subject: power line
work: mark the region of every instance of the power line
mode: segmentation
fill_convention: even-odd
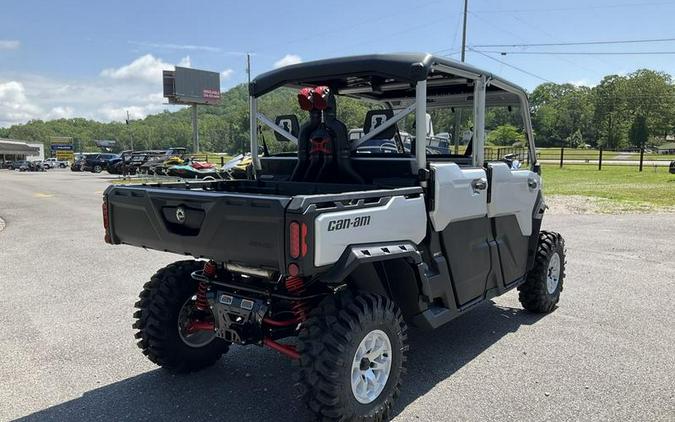
[[[675,41],[675,38],[660,38],[658,39],[649,39],[627,40],[596,41],[572,42],[548,43],[534,43],[512,44],[479,44],[473,45],[470,47],[481,48],[489,48],[510,47],[514,48],[519,47],[532,47],[555,46],[568,46],[591,45],[627,44],[638,43],[670,42]]]
[[[537,12],[546,12],[569,11],[581,10],[598,9],[606,9],[630,7],[639,6],[639,7],[665,5],[674,5],[672,1],[659,1],[661,2],[633,3],[624,3],[614,4],[598,5],[588,4],[583,6],[575,7],[547,8],[512,9],[494,9],[472,10],[472,12],[485,14],[490,13],[514,13]]]
[[[474,50],[473,48],[467,47],[471,51],[477,53],[489,59],[516,70],[535,78],[542,80],[542,81],[554,83],[554,82],[550,80],[530,72],[495,58],[478,50]]]
[[[654,51],[632,52],[571,52],[549,51],[510,51],[488,50],[476,50],[472,49],[472,51],[494,54],[499,54],[503,56],[510,55],[671,55],[675,54],[675,51]]]

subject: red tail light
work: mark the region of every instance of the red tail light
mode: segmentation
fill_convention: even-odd
[[[298,258],[300,255],[300,224],[294,221],[290,223],[289,227],[290,239],[289,238],[290,254],[291,258]]]
[[[303,223],[301,224],[295,221],[292,221],[289,226],[289,243],[290,251],[289,253],[291,258],[295,259],[306,256],[308,248],[306,243],[307,233],[307,225]]]
[[[109,227],[109,215],[108,204],[106,199],[105,198],[102,205],[103,223],[104,228],[105,232],[105,236],[104,239],[106,243],[112,244]]]

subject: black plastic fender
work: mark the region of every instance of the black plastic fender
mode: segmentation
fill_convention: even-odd
[[[359,245],[352,245],[345,250],[338,261],[334,264],[332,268],[321,275],[321,282],[334,285],[342,283],[359,265],[366,263],[380,262],[390,260],[404,258],[409,259],[412,265],[417,266],[422,263],[422,257],[415,244],[411,242],[406,241],[404,242],[393,242]]]

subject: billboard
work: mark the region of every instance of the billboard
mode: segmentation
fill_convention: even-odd
[[[60,151],[56,151],[56,156],[57,160],[62,161],[67,161],[71,162],[74,161],[74,155],[73,151],[62,151],[58,150]]]
[[[52,152],[57,151],[73,151],[73,145],[71,144],[51,144],[50,148]]]
[[[163,71],[163,96],[168,99],[170,104],[218,104],[220,100],[220,74],[216,72],[194,69],[176,66],[174,71]]]

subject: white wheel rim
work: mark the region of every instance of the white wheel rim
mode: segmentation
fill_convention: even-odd
[[[559,282],[560,272],[560,257],[557,252],[552,255],[548,265],[547,274],[547,290],[549,294],[553,294],[557,288]]]
[[[359,345],[354,356],[351,373],[351,386],[354,396],[359,403],[368,404],[377,399],[384,389],[387,383],[391,369],[392,359],[392,349],[390,340],[386,333],[381,330],[373,330],[365,336]]]

